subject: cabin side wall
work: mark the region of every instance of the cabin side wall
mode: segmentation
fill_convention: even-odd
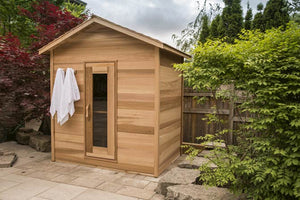
[[[174,70],[173,64],[183,62],[183,58],[167,52],[163,50],[160,50],[160,70],[159,74],[160,88],[160,110],[159,123],[158,146],[158,150],[159,154],[158,159],[159,169],[158,167],[159,174],[165,170],[180,154],[181,135],[182,129],[182,77],[179,77],[180,73]]]
[[[136,171],[150,174],[154,174],[154,138],[155,116],[154,100],[155,88],[154,84],[155,74],[155,64],[154,47],[138,40],[99,25],[95,25],[75,36],[59,47],[53,50],[53,61],[51,70],[53,79],[58,68],[65,68],[70,67],[78,71],[76,75],[81,97],[80,101],[75,103],[75,114],[71,117],[67,123],[61,126],[52,120],[54,148],[53,160],[63,160],[82,163],[122,169],[132,171]],[[117,123],[116,144],[117,158],[115,162],[104,160],[92,159],[85,157],[85,67],[84,62],[102,62],[105,61],[117,61],[117,75],[118,81],[117,104]]]

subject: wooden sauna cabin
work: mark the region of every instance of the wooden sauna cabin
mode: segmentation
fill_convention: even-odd
[[[55,117],[51,123],[52,147],[52,161],[66,161],[99,166],[143,173],[155,176],[159,176],[180,154],[180,150],[182,126],[182,92],[183,86],[182,78],[171,66],[175,63],[181,63],[190,56],[164,43],[113,23],[97,16],[92,16],[91,18],[38,50],[40,54],[50,54],[51,87],[52,92],[57,68],[73,68],[76,72],[76,78],[80,92],[80,100],[75,103],[75,114],[62,126],[57,123]]]

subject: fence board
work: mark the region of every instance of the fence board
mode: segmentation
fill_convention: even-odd
[[[226,129],[230,129],[235,130],[240,123],[247,121],[247,113],[242,113],[237,107],[237,105],[242,102],[237,102],[221,100],[217,100],[213,98],[213,94],[209,92],[197,92],[189,88],[184,88],[184,99],[183,122],[183,143],[192,143],[196,144],[202,141],[197,141],[197,137],[201,136],[205,136],[207,134],[215,134],[219,130]],[[221,127],[217,127],[217,125],[212,123],[208,125],[205,119],[207,114],[216,112],[216,110],[211,107],[218,107],[219,115],[221,119],[226,122]],[[227,135],[224,135],[223,139],[229,144],[236,144],[237,141],[235,137],[234,132],[230,131]],[[203,104],[199,104],[194,97],[205,97],[208,99]]]

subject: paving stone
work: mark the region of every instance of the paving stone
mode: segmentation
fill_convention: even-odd
[[[225,148],[226,146],[226,144],[225,143],[213,142],[207,142],[204,144],[205,148],[210,149],[212,149],[216,147]]]
[[[45,171],[38,171],[28,174],[29,177],[42,179],[45,180],[50,180],[58,176],[59,176],[59,174]]]
[[[22,170],[12,173],[18,175],[27,176],[32,173],[36,172],[36,170],[34,169],[26,169]]]
[[[51,181],[60,182],[60,183],[64,183],[68,184],[77,178],[78,178],[77,176],[67,175],[61,175],[57,176],[51,179]]]
[[[212,156],[211,154],[213,153],[209,150],[202,150],[198,155],[199,157]]]
[[[144,180],[147,180],[153,182],[159,182],[160,178],[161,180],[162,175],[159,177],[152,177],[148,176],[150,177],[145,177]]]
[[[0,199],[7,200],[21,200],[28,199],[32,198],[38,194],[45,191],[50,188],[56,185],[55,184],[55,183],[47,181],[36,179],[31,179],[33,180],[16,185],[16,186],[4,191],[0,193]]]
[[[167,193],[167,187],[175,185],[184,185],[193,183],[199,175],[199,171],[193,169],[189,169],[179,168],[177,167],[172,169],[163,176],[158,183],[158,185],[155,191],[159,194],[166,195]]]
[[[14,181],[10,181],[3,179],[0,178],[0,192],[10,188],[19,184],[21,183],[19,183]]]
[[[164,196],[159,194],[155,194],[150,200],[163,200],[166,198]]]
[[[7,152],[9,153],[2,153],[2,155],[0,155],[0,168],[5,168],[12,167],[15,162],[16,162],[18,157],[17,156],[16,154],[12,152]]]
[[[39,197],[34,197],[29,200],[48,200],[40,197]]]
[[[87,188],[70,185],[62,184],[58,184],[58,185],[44,192],[37,196],[39,197],[51,200],[70,200],[77,196],[81,193],[87,190]]]
[[[70,183],[70,184],[86,187],[90,188],[94,188],[98,186],[104,182],[103,180],[100,180],[96,178],[84,177],[79,177],[75,179]]]
[[[145,188],[147,190],[154,191],[156,188],[158,184],[159,183],[154,182],[150,182]]]
[[[47,135],[33,135],[32,137],[31,135],[29,142],[29,146],[37,150],[37,151],[46,152],[50,152],[51,150],[51,136]]]
[[[136,187],[139,188],[145,188],[145,186],[149,184],[149,181],[145,180],[133,179],[135,178],[120,177],[122,178],[117,179],[115,182],[123,185]]]
[[[93,189],[89,189],[79,195],[73,199],[71,200],[93,200],[97,199],[110,200],[136,200],[138,199],[134,198],[117,194],[112,193],[100,190]]]
[[[188,160],[186,159],[179,163],[178,166],[178,167],[182,168],[191,169],[197,169],[202,165],[210,161],[206,158],[202,157],[196,157],[192,160]],[[216,168],[217,166],[215,164],[211,163],[210,166],[212,168]]]
[[[97,189],[103,190],[106,191],[115,193],[116,192],[122,188],[123,186],[119,184],[110,182],[104,182],[104,183],[98,186]]]
[[[152,191],[147,190],[134,187],[128,186],[124,186],[124,187],[120,189],[117,193],[120,194],[124,195],[138,198],[143,199],[150,199],[155,193]]]
[[[132,178],[137,179],[144,180],[146,176],[138,174]]]
[[[187,185],[177,185],[171,186],[167,188],[167,195],[165,199],[168,200],[238,200],[239,198],[232,194],[227,189],[223,188],[214,187],[210,187],[199,185],[189,184]]]
[[[0,178],[10,181],[12,181],[20,183],[29,182],[35,180],[35,179],[31,177],[23,176],[14,174],[10,174],[2,177]]]

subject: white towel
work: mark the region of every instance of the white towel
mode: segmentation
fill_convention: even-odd
[[[76,79],[74,74],[74,70],[70,68],[67,68],[66,74],[63,86],[62,94],[60,103],[61,113],[60,124],[63,125],[69,118],[69,113],[71,117],[73,115],[75,111],[74,102],[80,100],[80,95],[79,90]]]
[[[52,117],[52,119],[57,111],[57,118],[59,124],[60,114],[60,110],[61,112],[60,106],[62,94],[62,92],[64,81],[65,75],[63,69],[59,68],[58,67],[56,74],[53,90],[52,95],[51,101],[50,112]]]

